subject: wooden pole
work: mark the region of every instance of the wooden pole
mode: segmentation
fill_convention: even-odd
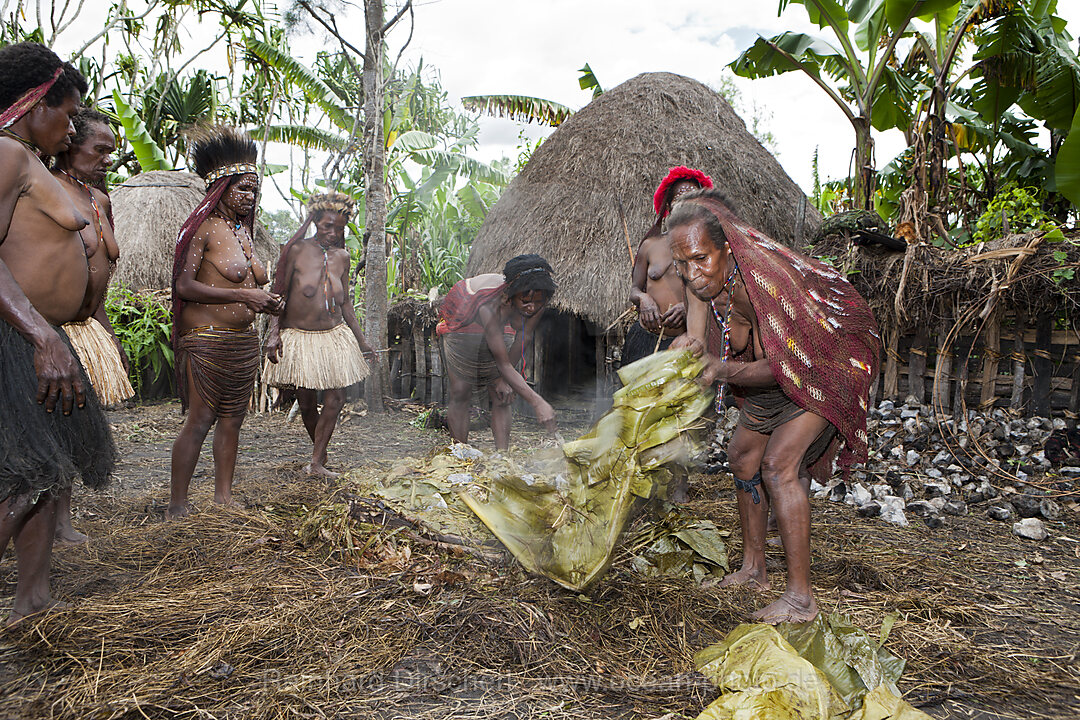
[[[1047,312],[1040,315],[1036,324],[1036,347],[1032,352],[1033,358],[1032,363],[1034,376],[1033,380],[1032,411],[1033,415],[1040,417],[1051,417],[1051,381],[1053,373],[1053,364],[1051,356],[1051,343],[1054,320],[1054,314]]]
[[[986,329],[984,334],[982,370],[980,384],[980,401],[979,410],[985,411],[991,408],[996,400],[996,383],[1001,355],[1000,346],[1001,317],[999,311],[995,310],[986,320]]]
[[[1071,381],[1072,384],[1069,403],[1066,415],[1070,427],[1076,427],[1078,419],[1080,419],[1080,354],[1072,356],[1072,361],[1074,365]]]
[[[897,328],[891,328],[888,334],[885,352],[886,356],[884,374],[884,384],[883,393],[885,398],[892,400],[898,399],[898,346],[899,332]]]
[[[428,375],[427,352],[425,341],[425,333],[421,323],[416,319],[412,324],[412,342],[415,360],[414,369],[414,398],[423,403],[428,402],[428,392],[426,380]]]
[[[1013,381],[1011,397],[1009,406],[1011,410],[1019,411],[1023,404],[1023,389],[1025,373],[1026,357],[1024,341],[1024,327],[1026,323],[1026,317],[1023,313],[1018,311],[1015,320],[1013,351],[1012,355],[1013,365]]]
[[[950,375],[952,368],[952,354],[951,349],[946,343],[952,320],[947,314],[940,325],[937,337],[937,353],[932,391],[932,399],[934,411],[943,413],[949,409],[950,389]]]
[[[958,337],[955,343],[957,350],[956,368],[954,370],[957,379],[954,388],[952,412],[953,418],[957,420],[965,419],[964,409],[965,395],[968,383],[970,352],[975,340],[969,338],[966,342]]]
[[[918,323],[915,338],[909,351],[908,364],[908,396],[914,398],[916,403],[921,404],[925,402],[925,378],[927,362],[927,355],[929,343],[929,331],[926,323]]]

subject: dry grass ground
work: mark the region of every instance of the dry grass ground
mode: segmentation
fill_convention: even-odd
[[[286,423],[282,414],[255,416],[244,426],[237,492],[245,508],[228,510],[212,505],[208,452],[193,485],[198,514],[178,522],[164,523],[169,450],[180,421],[176,405],[166,403],[112,414],[122,458],[115,485],[102,496],[76,492],[76,526],[94,538],[87,546],[56,550],[53,591],[75,608],[35,619],[0,637],[0,718],[626,718],[694,717],[716,693],[692,668],[693,653],[718,639],[782,591],[782,555],[771,549],[774,589],[765,595],[697,586],[689,578],[645,579],[631,571],[626,551],[588,597],[572,595],[504,560],[485,559],[438,543],[416,528],[350,519],[346,485],[306,481],[299,473],[309,447],[299,422]],[[953,518],[943,529],[901,528],[857,517],[851,508],[814,500],[813,581],[823,610],[843,612],[874,635],[890,612],[899,614],[887,646],[909,662],[901,686],[910,701],[939,718],[1075,718],[1080,712],[1080,531],[1075,516],[1051,525],[1051,540],[1038,544],[1014,538],[1008,525],[981,517]],[[421,455],[446,440],[439,432],[413,428],[407,412],[372,418],[354,413],[342,425],[331,449],[331,466],[376,475],[404,455]],[[733,530],[737,560],[737,518],[729,479],[695,477],[688,510]],[[0,564],[0,612],[14,593],[14,563],[10,554]],[[526,448],[540,436],[526,426],[517,436]],[[580,411],[564,430],[568,436],[586,423]]]

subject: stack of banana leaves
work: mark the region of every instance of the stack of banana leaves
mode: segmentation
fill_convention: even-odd
[[[722,641],[699,652],[695,657],[696,667],[721,690],[721,695],[699,715],[697,720],[737,720],[741,718],[760,720],[930,720],[929,716],[913,707],[899,697],[897,684],[906,663],[883,647],[896,616],[887,616],[877,641],[839,614],[823,615],[808,623],[779,625],[747,624],[738,626]]]
[[[710,404],[712,396],[695,382],[703,365],[686,351],[660,351],[618,371],[624,386],[614,394],[613,406],[585,436],[556,448],[522,454],[486,453],[458,443],[425,459],[404,458],[387,474],[368,486],[361,478],[361,489],[388,502],[401,513],[439,533],[484,547],[492,532],[525,568],[580,593],[601,577],[610,564],[614,548],[635,508],[648,499],[664,499],[673,477],[671,469],[688,460],[697,449],[696,438],[704,424],[701,417]],[[671,513],[631,541],[653,573],[676,572],[711,576],[726,566],[726,551],[715,527],[707,522],[675,517]],[[675,550],[687,556],[683,565],[672,562]]]
[[[586,589],[607,571],[616,544],[635,507],[644,500],[665,497],[672,478],[669,464],[686,462],[696,449],[692,431],[702,427],[701,417],[711,403],[711,396],[694,381],[701,373],[702,363],[686,351],[674,350],[657,353],[619,370],[623,387],[614,394],[612,408],[581,438],[564,444],[565,471],[548,480],[505,476],[487,483],[466,485],[461,498],[525,567],[577,592]]]

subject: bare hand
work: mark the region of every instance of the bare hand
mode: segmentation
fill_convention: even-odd
[[[661,328],[660,324],[661,320],[659,309],[655,301],[647,295],[642,294],[639,304],[639,323],[648,331],[655,334],[659,334]]]
[[[126,374],[130,376],[131,370],[130,365],[130,361],[125,351],[121,342],[116,338],[116,345],[121,362]]]
[[[268,336],[265,349],[267,359],[271,362],[276,364],[280,359],[283,347],[279,333],[273,332]]]
[[[541,398],[534,408],[537,420],[551,433],[556,433],[557,427],[554,409],[549,403]]]
[[[60,400],[63,414],[70,415],[75,404],[82,409],[85,405],[85,390],[78,362],[71,351],[56,332],[48,332],[41,346],[35,346],[34,357],[35,373],[38,379],[36,398],[39,404],[44,404],[45,410],[50,413],[54,411],[58,400]]]
[[[256,312],[278,315],[282,310],[284,305],[281,296],[257,288],[241,290],[241,301],[250,308]]]
[[[663,326],[668,328],[685,326],[686,320],[686,308],[684,303],[678,303],[673,305],[660,317],[660,321]]]
[[[699,339],[690,335],[688,332],[676,337],[670,346],[671,349],[685,349],[691,352],[695,357],[699,357],[704,354],[705,348],[704,343]]]
[[[507,382],[501,378],[495,381],[494,389],[494,393],[497,400],[502,403],[507,403],[511,401],[515,392]]]
[[[705,354],[703,358],[705,367],[701,375],[697,381],[705,387],[710,387],[718,383],[725,382],[728,378],[729,364],[715,356],[710,354]]]

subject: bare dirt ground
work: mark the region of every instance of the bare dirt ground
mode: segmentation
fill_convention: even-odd
[[[159,403],[109,413],[121,457],[114,484],[102,495],[75,490],[75,526],[94,538],[88,546],[56,549],[53,566],[53,593],[75,606],[0,635],[0,718],[348,718],[693,718],[717,693],[692,668],[692,654],[717,640],[784,589],[782,553],[769,550],[774,589],[763,595],[696,585],[691,578],[644,579],[629,568],[630,552],[620,552],[610,573],[588,596],[574,596],[510,563],[482,563],[409,532],[375,530],[349,520],[333,484],[306,480],[300,471],[311,450],[299,419],[287,423],[284,412],[251,416],[243,429],[235,492],[243,510],[213,507],[209,441],[192,484],[196,515],[181,522],[165,523],[171,443],[182,421],[177,403]],[[845,613],[874,636],[888,614],[899,616],[886,646],[909,662],[900,686],[908,700],[936,718],[1077,718],[1080,714],[1080,530],[1075,514],[1049,525],[1052,538],[1040,544],[1015,538],[1009,524],[988,521],[979,509],[934,531],[915,520],[906,529],[859,517],[848,507],[814,499],[813,580],[822,611]],[[380,473],[405,456],[421,456],[448,441],[444,432],[413,427],[409,411],[372,417],[350,405],[329,449],[331,469]],[[737,517],[730,479],[693,476],[688,511],[732,530],[733,562],[738,563]],[[587,426],[590,413],[578,405],[560,409],[561,429],[568,439]],[[10,552],[0,562],[0,614],[9,609],[16,576]],[[542,439],[538,427],[517,421],[514,442],[526,448]],[[490,432],[473,431],[478,446],[490,449]]]

